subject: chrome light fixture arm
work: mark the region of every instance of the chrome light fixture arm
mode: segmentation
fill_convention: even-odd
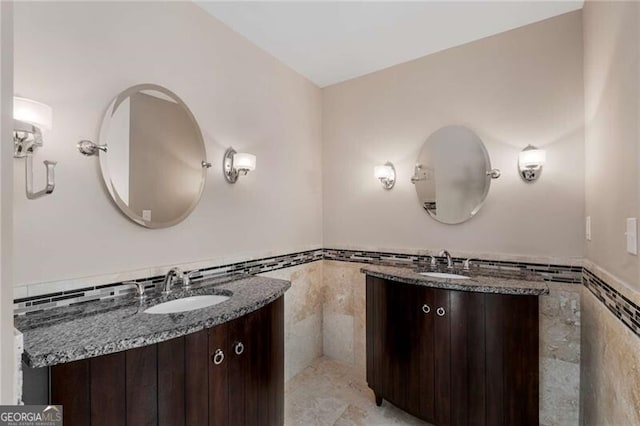
[[[46,160],[43,162],[46,168],[46,184],[45,188],[39,191],[35,192],[33,188],[33,153],[27,153],[26,158],[25,174],[26,184],[26,195],[28,199],[32,200],[52,193],[55,188],[55,167],[58,162]]]
[[[233,161],[233,157],[236,152],[233,148],[228,148],[225,152],[223,158],[223,173],[225,180],[229,183],[236,183],[238,178],[239,174],[238,170],[234,166]]]
[[[34,151],[43,144],[41,131],[38,127],[19,120],[14,120],[14,131],[13,135],[14,145],[14,158],[25,158],[25,190],[27,199],[32,200],[52,193],[55,188],[55,167],[58,162],[46,160],[43,162],[46,169],[46,183],[44,188],[38,191],[34,191],[33,178],[33,159]]]

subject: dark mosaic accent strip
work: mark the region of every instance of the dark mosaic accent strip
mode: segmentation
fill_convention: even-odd
[[[585,268],[583,272],[583,280],[584,284],[599,301],[628,328],[637,336],[640,337],[640,307],[590,271]]]
[[[471,263],[476,267],[490,271],[500,271],[529,272],[539,275],[547,282],[582,284],[582,267],[550,264],[541,264],[520,262],[472,259]],[[425,267],[429,265],[431,256],[382,252],[330,249],[324,249],[324,259],[331,260],[389,266]],[[462,267],[465,258],[453,258],[454,267]],[[446,267],[446,259],[442,257],[436,257],[438,267]]]
[[[69,305],[75,305],[122,295],[136,291],[132,285],[115,282],[117,283],[106,284],[24,298],[14,299],[14,315],[32,314],[50,308]],[[258,259],[201,269],[192,278],[194,282],[201,280],[237,274],[247,274],[251,275],[264,273],[317,261],[323,259],[323,249],[319,249]],[[129,281],[145,282],[145,289],[151,289],[163,281],[165,275]]]
[[[236,274],[259,274],[326,259],[339,261],[402,267],[423,267],[429,264],[431,256],[384,252],[326,249],[319,249],[282,255],[250,260],[202,269],[193,277],[194,281],[220,277]],[[126,285],[121,282],[116,282],[31,297],[14,299],[14,315],[27,314],[54,307],[79,304],[135,292],[133,285]],[[523,271],[535,273],[543,277],[544,281],[551,282],[581,284],[582,267],[546,264],[485,260],[473,260],[472,265],[491,271]],[[144,282],[147,289],[151,289],[163,280],[165,276],[156,276],[134,281]],[[465,259],[461,258],[454,258],[454,264],[460,268]],[[446,266],[446,259],[437,257],[438,266]]]

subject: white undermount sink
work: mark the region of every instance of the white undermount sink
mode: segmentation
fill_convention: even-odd
[[[145,310],[144,313],[153,314],[167,314],[188,311],[209,307],[223,302],[229,299],[231,297],[220,295],[200,295],[196,296],[191,296],[173,300],[158,304]]]
[[[420,275],[426,276],[434,278],[456,279],[469,279],[470,277],[463,275],[455,274],[451,273],[429,272],[421,272]]]

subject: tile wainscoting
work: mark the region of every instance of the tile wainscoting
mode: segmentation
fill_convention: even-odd
[[[582,340],[580,378],[580,413],[581,423],[586,426],[613,425],[640,425],[640,337],[638,325],[640,318],[640,293],[632,289],[625,283],[588,261],[585,261],[585,284],[582,291],[581,316],[582,320],[581,335]]]
[[[287,280],[291,282],[291,287],[285,294],[285,311],[284,316],[285,338],[285,382],[303,370],[315,360],[323,355],[323,302],[324,298],[323,283],[323,262],[314,262],[265,273],[263,275],[267,277]]]
[[[588,261],[556,261],[520,258],[509,260],[503,257],[499,260],[484,258],[473,261],[477,267],[532,271],[542,275],[549,284],[550,294],[540,298],[540,324],[541,424],[577,424],[580,410],[584,424],[602,424],[603,419],[622,419],[615,424],[640,424],[640,418],[634,418],[640,411],[640,296]],[[285,296],[286,380],[290,379],[323,354],[355,367],[354,371],[362,378],[365,374],[365,286],[360,267],[372,264],[415,267],[429,264],[430,254],[403,253],[344,249],[315,249],[292,253],[211,266],[201,265],[196,280],[216,276],[239,274],[262,274],[291,281],[292,286]],[[117,282],[73,289],[55,291],[15,300],[15,314],[22,315],[37,310],[116,296],[134,291],[131,285]],[[137,279],[152,287],[164,278],[161,274],[150,278]],[[470,255],[455,257],[454,262],[459,264]],[[613,365],[617,366],[611,369],[593,368],[599,365]],[[604,356],[611,360],[603,364]],[[583,399],[580,405],[579,393]]]

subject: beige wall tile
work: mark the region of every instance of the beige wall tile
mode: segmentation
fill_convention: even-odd
[[[581,400],[581,421],[585,426],[618,425],[640,425],[640,339],[627,328],[587,289],[583,287],[581,308],[582,328],[581,334],[582,344],[582,356],[580,390]]]
[[[291,282],[291,287],[285,294],[285,380],[288,380],[304,369],[315,359],[322,356],[323,336],[322,328],[323,284],[322,277],[323,261],[318,261],[266,273],[261,275],[273,278],[285,279]]]

